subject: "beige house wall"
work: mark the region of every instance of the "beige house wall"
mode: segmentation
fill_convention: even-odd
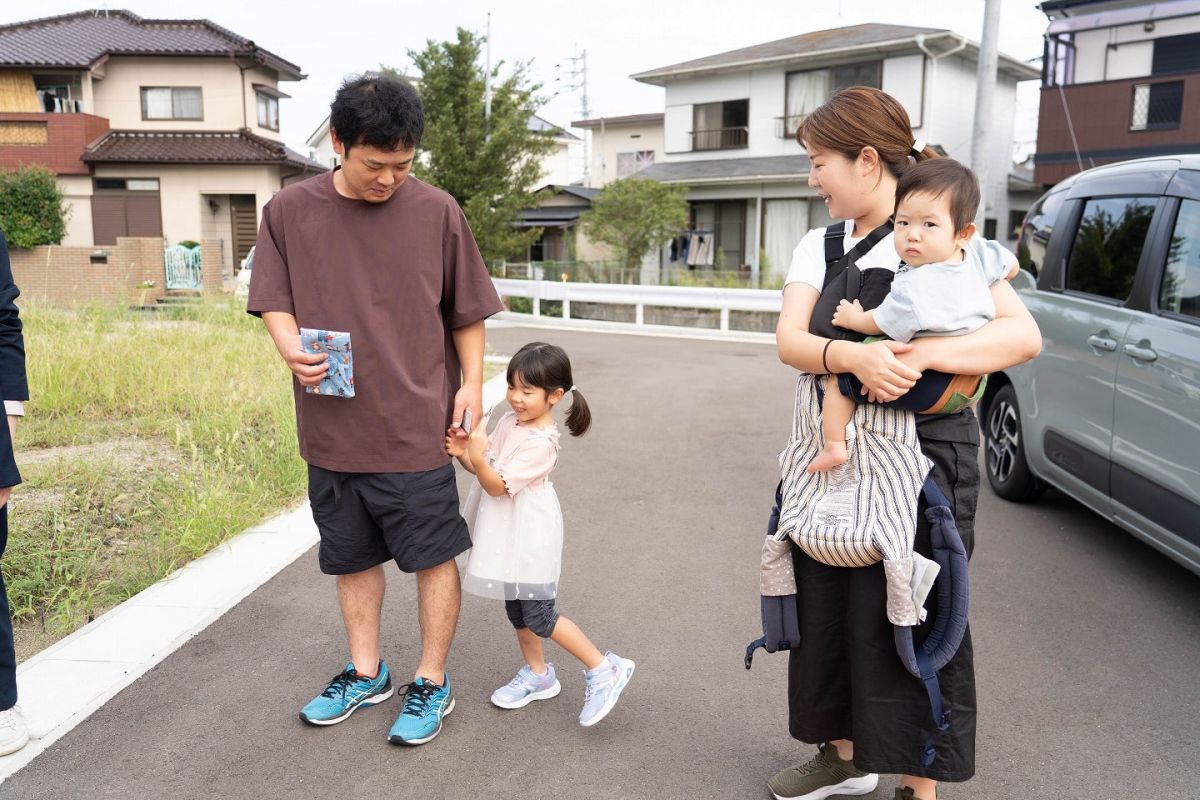
[[[279,141],[279,133],[258,127],[253,83],[277,86],[275,72],[259,68],[249,69],[243,74],[231,59],[194,57],[112,57],[104,65],[105,78],[94,81],[92,87],[94,114],[108,118],[112,129],[188,130],[233,130],[248,127],[257,134]],[[145,87],[201,87],[203,120],[143,120],[142,115],[141,89]]]
[[[591,167],[590,183],[591,187],[602,187],[617,178],[617,157],[619,153],[652,150],[655,154],[655,164],[664,161],[664,143],[663,126],[660,122],[652,124],[605,126],[603,129],[598,125],[590,130],[591,140]]]
[[[63,193],[67,210],[66,233],[63,240],[60,244],[64,246],[90,246],[94,243],[91,200],[93,185],[91,176],[59,176],[57,182]]]

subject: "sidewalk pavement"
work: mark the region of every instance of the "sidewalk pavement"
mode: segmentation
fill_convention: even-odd
[[[31,741],[21,751],[0,759],[0,783],[25,766],[82,721],[318,543],[319,537],[307,500],[298,507],[239,534],[17,666],[19,704],[27,722]],[[485,413],[504,399],[505,380],[502,372],[484,386]],[[485,361],[495,364],[507,364],[507,358],[488,356]]]

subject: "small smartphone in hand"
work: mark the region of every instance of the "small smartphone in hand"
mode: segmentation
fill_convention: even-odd
[[[459,427],[466,433],[470,433],[472,427],[473,417],[471,409],[465,410]]]

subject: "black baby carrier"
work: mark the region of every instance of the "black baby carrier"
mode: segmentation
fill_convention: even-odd
[[[782,479],[776,493],[763,547],[760,574],[760,601],[764,635],[747,646],[744,665],[750,670],[754,651],[761,647],[771,653],[801,645],[792,549],[793,543],[818,561],[836,566],[854,567],[883,561],[888,583],[887,615],[893,623],[896,650],[907,671],[923,681],[929,697],[934,728],[941,732],[949,727],[949,708],[944,709],[937,674],[957,651],[966,629],[969,593],[966,552],[949,503],[929,472],[929,463],[919,452],[913,418],[899,409],[874,406],[856,409],[860,451],[854,502],[841,504],[839,513],[821,515],[819,505],[837,497],[836,479],[802,474],[814,451],[811,439],[819,442],[820,387],[816,376],[802,375],[798,381],[792,438],[781,457]],[[889,222],[869,234],[854,250],[843,256],[843,225],[829,226],[825,237],[827,269],[824,289],[813,313],[813,332],[853,339],[854,333],[833,328],[828,321],[841,298],[858,299],[867,310],[880,304],[892,277],[888,269],[859,270],[855,262],[892,230]],[[910,480],[900,503],[895,492],[881,492],[871,481],[871,472],[887,469],[887,459],[904,460]],[[925,515],[931,527],[932,561],[912,551],[918,491],[926,501]],[[913,627],[925,619],[924,602],[930,590],[937,592],[937,614],[924,641],[914,642]],[[923,746],[926,765],[933,762],[932,731]],[[838,391],[838,384],[829,379],[825,390]],[[931,375],[931,383],[949,377]]]

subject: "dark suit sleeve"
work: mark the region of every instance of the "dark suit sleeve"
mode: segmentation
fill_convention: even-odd
[[[22,326],[15,301],[19,293],[12,276],[7,244],[2,232],[0,232],[0,400],[28,400],[28,394]],[[16,465],[11,438],[6,421],[0,434],[0,487],[14,486],[22,480]]]

